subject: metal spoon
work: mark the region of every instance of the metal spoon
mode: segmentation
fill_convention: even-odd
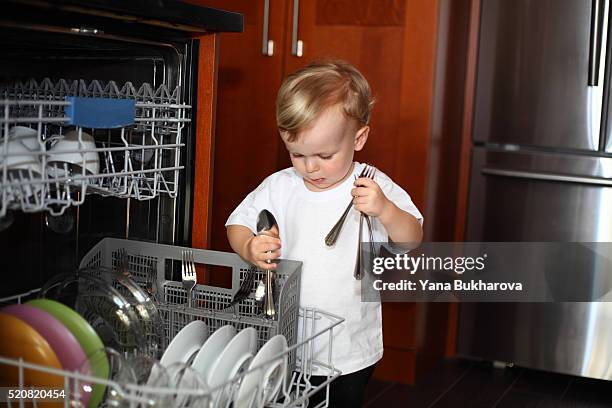
[[[274,318],[276,313],[274,304],[273,281],[274,276],[272,271],[266,269],[266,282],[260,281],[255,293],[255,300],[263,309],[264,315],[269,318]],[[264,209],[258,215],[256,228],[259,235],[263,232],[269,231],[276,227],[278,229],[277,223],[273,215],[268,210]],[[272,263],[269,259],[266,263]]]

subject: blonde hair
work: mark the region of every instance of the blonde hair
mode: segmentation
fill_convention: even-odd
[[[354,119],[362,126],[367,125],[374,102],[368,82],[364,77],[353,65],[341,60],[325,60],[311,63],[288,76],[283,83],[278,93],[276,104],[276,116],[278,129],[289,134],[288,140],[292,141],[296,139],[298,132],[306,127],[322,112],[326,109],[337,104],[341,104],[345,115],[350,118]]]

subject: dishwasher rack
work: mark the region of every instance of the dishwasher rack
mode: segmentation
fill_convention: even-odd
[[[58,375],[64,379],[64,394],[61,399],[54,402],[62,402],[64,407],[81,407],[78,391],[81,383],[100,384],[107,388],[107,392],[119,397],[122,407],[142,407],[159,406],[159,400],[168,401],[168,397],[175,401],[185,401],[191,398],[197,399],[196,407],[216,408],[221,406],[215,403],[215,395],[222,393],[231,396],[235,394],[244,378],[252,373],[264,372],[292,354],[298,354],[297,363],[293,371],[288,371],[280,391],[275,401],[267,404],[254,404],[257,408],[268,407],[307,407],[308,398],[320,391],[329,394],[329,384],[342,374],[331,362],[333,329],[345,320],[340,317],[314,308],[300,308],[299,317],[304,328],[297,344],[258,366],[241,373],[229,381],[216,387],[207,389],[194,389],[163,387],[155,387],[133,384],[121,384],[114,381],[42,366],[0,356],[0,366],[15,366],[19,371],[19,377],[23,378],[25,369]],[[329,343],[329,354],[326,362],[313,358],[314,341],[324,341]],[[9,303],[22,303],[38,291],[34,290],[11,298],[0,299],[0,306]],[[328,376],[325,381],[316,385],[310,383],[313,369],[317,369],[317,375]],[[185,312],[184,307],[177,305],[166,305],[166,310],[179,315]],[[8,402],[7,407],[21,407],[20,403],[36,402],[25,400]],[[317,408],[327,407],[328,402],[327,398]],[[176,327],[166,321],[165,326],[172,328]],[[179,331],[172,329],[169,334],[174,335]],[[102,407],[113,406],[103,402]],[[22,383],[18,388],[27,389]],[[324,328],[315,331],[315,326]],[[255,395],[263,391],[256,389]]]
[[[191,106],[181,103],[181,88],[168,89],[165,85],[155,87],[145,83],[136,88],[130,81],[120,86],[112,81],[59,80],[54,82],[47,78],[39,82],[35,80],[0,85],[0,218],[10,209],[28,212],[48,211],[54,215],[61,215],[68,207],[82,204],[87,194],[147,200],[166,194],[174,199],[178,191],[180,170],[184,168],[181,162],[181,149],[184,145],[184,133],[190,122],[189,115]]]
[[[0,356],[0,366],[4,364],[16,366],[21,370],[35,369],[63,376],[66,394],[65,407],[69,402],[78,405],[78,384],[84,382],[103,384],[116,395],[122,396],[126,406],[133,407],[154,406],[149,403],[169,395],[177,401],[191,397],[200,398],[194,406],[219,407],[216,399],[219,394],[234,396],[243,378],[254,372],[265,372],[286,358],[288,370],[281,391],[275,401],[264,405],[271,407],[307,407],[309,397],[320,391],[329,395],[329,384],[342,373],[332,363],[333,352],[332,343],[334,329],[343,322],[343,318],[321,310],[299,307],[301,261],[281,260],[276,270],[275,306],[278,313],[275,319],[266,319],[255,302],[254,295],[258,280],[264,277],[264,271],[255,270],[256,276],[250,295],[234,307],[229,307],[233,296],[253,267],[245,262],[237,254],[113,238],[104,238],[81,259],[80,268],[104,267],[118,269],[127,258],[127,268],[132,279],[154,296],[161,318],[163,329],[160,348],[154,357],[159,358],[173,337],[186,325],[195,320],[204,321],[211,332],[229,323],[239,330],[252,326],[257,332],[257,350],[278,333],[284,335],[290,347],[286,351],[214,388],[202,390],[167,388],[155,388],[134,384],[121,384],[108,380],[48,368],[10,359]],[[192,251],[195,262],[201,267],[231,267],[232,289],[197,284],[192,293],[192,307],[187,306],[188,293],[181,283],[165,278],[180,270],[183,250]],[[20,302],[36,295],[35,290],[27,294],[0,300],[0,304]],[[314,385],[309,381],[313,374],[328,377],[322,384]],[[322,344],[326,346],[325,354],[318,352]],[[327,399],[317,407],[327,406]],[[264,403],[252,405],[261,408]]]

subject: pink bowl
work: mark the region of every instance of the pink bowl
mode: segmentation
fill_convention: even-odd
[[[91,375],[89,368],[84,371],[83,368],[84,363],[88,364],[84,351],[75,337],[63,324],[50,314],[38,308],[29,305],[21,304],[14,304],[2,308],[2,312],[6,313],[18,318],[28,324],[44,337],[56,354],[64,370],[73,372],[78,371],[82,374]],[[87,407],[91,393],[82,393],[81,402]],[[87,383],[82,383],[82,387],[91,385]]]

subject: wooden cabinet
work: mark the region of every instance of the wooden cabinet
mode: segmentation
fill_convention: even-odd
[[[356,155],[357,160],[370,162],[385,172],[407,191],[420,209],[424,210],[433,95],[433,85],[439,0],[252,0],[190,0],[205,5],[244,13],[245,29],[241,34],[226,33],[220,34],[218,91],[213,184],[211,249],[230,250],[224,226],[227,217],[240,201],[268,175],[291,164],[275,125],[275,102],[276,94],[283,77],[316,58],[342,58],[352,63],[368,78],[377,102],[372,115],[370,138],[364,150]],[[444,307],[434,310],[425,304],[397,304],[384,305],[385,357],[377,369],[376,376],[394,381],[413,382],[422,357],[422,350],[430,350],[436,358],[443,354],[446,319]],[[217,285],[229,286],[226,273],[213,271],[207,279]],[[273,55],[263,55],[266,11],[268,23],[267,38],[273,42]],[[291,53],[295,39],[302,41],[302,56]],[[429,340],[430,336],[443,339],[440,346]],[[439,328],[431,326],[431,318],[442,323]],[[293,28],[297,22],[296,39]]]
[[[435,39],[436,1],[375,0],[320,0],[299,2],[298,39],[303,41],[303,58],[289,54],[292,32],[288,29],[285,34],[286,53],[284,65],[286,74],[314,59],[331,57],[344,59],[354,64],[368,80],[377,101],[372,116],[370,137],[363,151],[357,155],[357,160],[370,162],[385,172],[408,191],[419,208],[423,208],[424,200],[425,170],[429,129],[429,103],[432,93],[433,62]],[[293,26],[293,6],[297,2],[290,2],[286,24]],[[286,156],[283,151],[280,163],[288,164]]]
[[[244,32],[220,35],[217,89],[217,106],[215,131],[212,197],[211,248],[226,251],[231,250],[225,234],[224,223],[231,212],[249,191],[255,188],[266,176],[275,172],[278,167],[277,160],[281,143],[275,124],[275,97],[284,75],[281,51],[284,31],[285,1],[270,0],[268,37],[275,42],[273,56],[263,56],[262,51],[264,0],[196,0],[200,4],[241,12],[244,16]],[[210,281],[223,286],[229,286],[229,281],[224,281],[225,273],[209,276]]]

